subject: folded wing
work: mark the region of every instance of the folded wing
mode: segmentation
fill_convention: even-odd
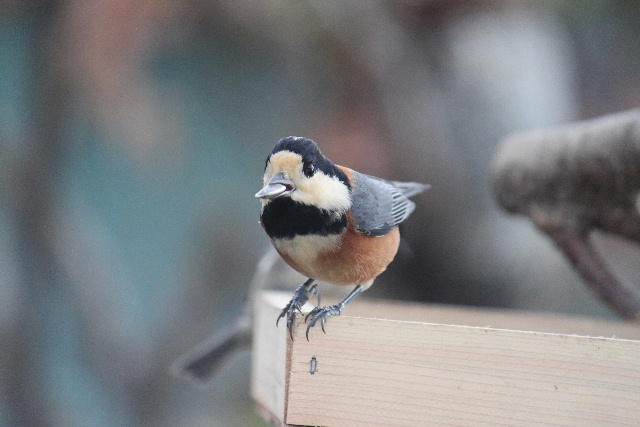
[[[352,202],[351,213],[356,223],[359,232],[373,236],[382,236],[387,234],[396,226],[408,218],[415,208],[415,205],[409,198],[427,189],[428,185],[411,182],[401,182],[389,181],[379,178],[359,173],[354,171],[354,181],[352,189]]]

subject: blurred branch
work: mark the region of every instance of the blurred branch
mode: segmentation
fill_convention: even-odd
[[[551,237],[582,276],[586,283],[595,294],[626,318],[640,321],[640,295],[639,290],[615,276],[610,270],[591,242],[587,233],[583,232],[577,232],[572,229],[559,228],[547,230],[547,234]]]
[[[506,139],[496,156],[493,175],[493,189],[499,204],[508,212],[527,215],[536,226],[554,240],[593,291],[616,311],[629,319],[640,320],[640,289],[624,282],[613,274],[594,249],[589,239],[589,231],[599,229],[640,243],[640,218],[638,197],[640,190],[640,109],[612,115],[547,131],[538,131],[512,135]]]
[[[29,124],[25,138],[21,143],[22,149],[15,156],[14,163],[6,179],[12,183],[8,201],[13,210],[17,231],[17,252],[20,262],[21,305],[18,309],[18,319],[9,335],[11,342],[5,344],[9,349],[5,363],[8,367],[8,396],[6,403],[10,418],[16,425],[45,426],[54,425],[51,405],[46,394],[39,386],[44,383],[44,373],[40,347],[43,337],[49,286],[60,278],[51,247],[48,243],[53,207],[53,179],[61,128],[60,119],[64,112],[63,105],[64,91],[53,72],[46,37],[59,6],[56,2],[36,1],[26,7],[31,17],[32,44],[23,48],[31,50],[34,62],[31,67],[39,72],[31,76],[32,94],[31,114],[26,120]]]

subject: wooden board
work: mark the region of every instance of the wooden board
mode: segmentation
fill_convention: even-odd
[[[305,325],[300,317],[294,329],[294,341],[289,340],[283,323],[276,329],[275,319],[291,295],[265,291],[257,300],[254,332],[252,394],[260,408],[276,423],[338,427],[433,426],[640,426],[640,326],[627,324],[549,315],[384,302],[353,302],[342,316],[328,319],[326,336],[319,328],[311,331],[309,343],[304,337]],[[598,331],[599,337],[576,335],[585,331]],[[310,373],[312,357],[316,362],[315,373]],[[510,322],[516,329],[528,326],[528,331],[510,329]],[[353,317],[352,314],[387,317]],[[445,319],[448,324],[439,323],[437,317]]]

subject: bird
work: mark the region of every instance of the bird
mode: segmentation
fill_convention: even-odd
[[[369,287],[394,259],[400,243],[399,224],[406,220],[415,208],[415,203],[408,199],[431,186],[414,182],[391,181],[361,173],[349,168],[337,165],[323,155],[317,143],[309,138],[290,136],[279,140],[266,159],[262,189],[254,195],[261,200],[260,223],[276,250],[286,263],[308,279],[298,287],[277,318],[276,325],[285,316],[287,329],[292,340],[294,319],[298,311],[302,316],[302,307],[311,297],[319,292],[317,281],[340,286],[355,286],[339,304],[328,306],[316,306],[304,317],[307,322],[306,337],[309,341],[309,333],[319,320],[323,333],[328,318],[341,314],[348,303]]]

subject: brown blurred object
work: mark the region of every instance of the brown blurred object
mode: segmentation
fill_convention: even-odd
[[[568,258],[591,289],[612,308],[628,319],[640,320],[640,289],[623,281],[612,272],[593,245],[589,234],[597,229],[640,243],[640,219],[638,197],[640,190],[640,108],[550,130],[515,134],[507,138],[496,156],[493,173],[493,189],[499,203],[506,211],[527,215],[538,228],[552,238]]]
[[[171,103],[163,99],[150,80],[146,68],[147,64],[163,44],[167,44],[179,34],[177,24],[186,12],[182,2],[133,0],[117,0],[108,2],[94,1],[72,1],[65,5],[56,27],[59,32],[60,49],[56,59],[57,67],[70,78],[76,95],[82,97],[78,101],[95,113],[105,131],[119,135],[127,151],[139,162],[149,157],[157,158],[159,153],[175,150],[175,145],[185,139],[180,137],[177,112],[170,109]]]

